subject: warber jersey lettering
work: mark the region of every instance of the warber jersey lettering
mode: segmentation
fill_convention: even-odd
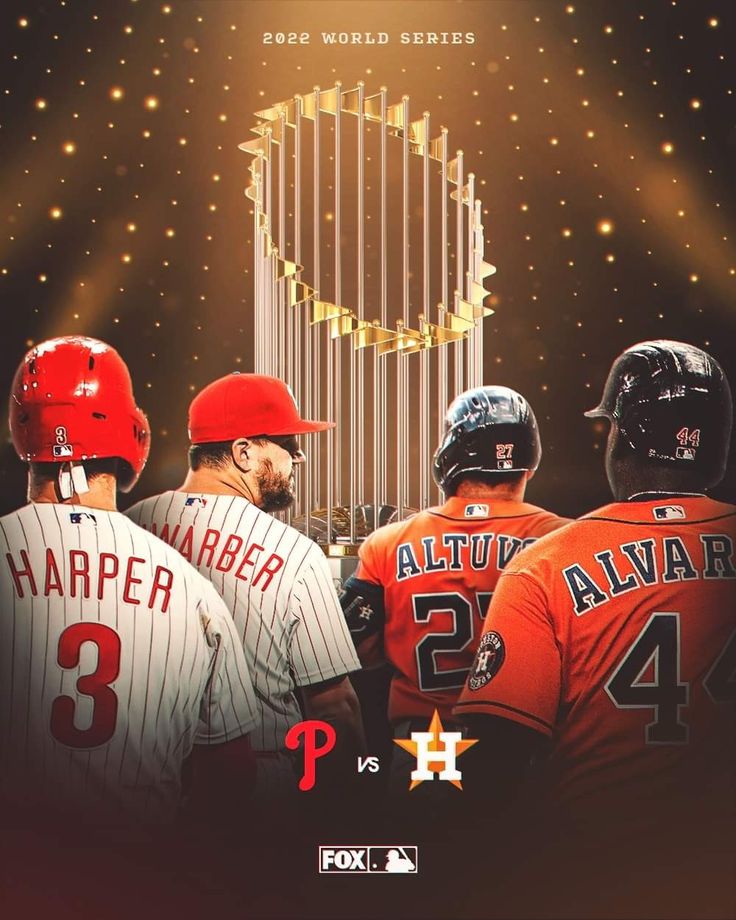
[[[213,587],[175,552],[116,512],[54,504],[32,504],[0,519],[0,777],[1,798],[15,806],[45,803],[101,817],[122,812],[149,820],[169,819],[179,806],[182,765],[195,744],[219,744],[251,731],[255,723],[255,697],[231,617]]]
[[[342,613],[324,554],[314,542],[240,496],[197,495],[173,491],[142,501],[127,512],[130,518],[174,547],[208,577],[232,613],[253,678],[257,700],[258,725],[250,737],[255,751],[283,752],[287,731],[302,719],[295,689],[343,675],[360,668]]]
[[[342,606],[362,659],[367,665],[382,655],[376,643],[382,639],[383,654],[395,669],[389,697],[389,719],[394,723],[410,717],[431,717],[436,708],[443,719],[450,719],[451,709],[465,680],[476,649],[485,613],[500,574],[522,548],[568,521],[528,503],[451,497],[444,505],[423,511],[405,521],[379,528],[361,545],[358,570],[346,583]]]

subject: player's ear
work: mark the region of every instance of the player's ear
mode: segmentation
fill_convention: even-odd
[[[233,461],[238,468],[244,472],[249,471],[252,462],[251,458],[253,445],[249,439],[245,438],[239,438],[232,443],[231,448],[231,453]]]

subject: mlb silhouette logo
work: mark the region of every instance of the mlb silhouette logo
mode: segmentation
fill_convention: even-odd
[[[86,512],[72,512],[70,515],[70,522],[79,525],[85,522],[88,522],[96,525],[96,518],[93,514]]]
[[[695,459],[695,449],[688,447],[678,447],[676,451],[676,457],[679,459],[687,460],[691,461]]]
[[[369,872],[376,873],[407,874],[416,874],[418,870],[418,848],[414,846],[406,846],[393,845],[393,846],[369,847],[369,858],[368,862]]]
[[[513,461],[508,459],[503,460],[499,460],[497,463],[497,469],[502,470],[509,470],[513,469]]]
[[[470,504],[466,506],[465,513],[465,518],[480,518],[489,516],[489,506],[486,504]]]
[[[72,457],[73,455],[73,446],[70,444],[63,444],[59,445],[53,445],[53,455],[55,458]]]
[[[666,506],[660,506],[653,509],[654,516],[656,520],[673,520],[686,518],[686,514],[683,506],[671,505]]]
[[[186,507],[206,507],[207,501],[205,498],[193,496],[186,499],[185,504]]]

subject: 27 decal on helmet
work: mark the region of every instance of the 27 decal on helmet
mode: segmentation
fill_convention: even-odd
[[[433,477],[446,494],[452,494],[458,480],[463,476],[477,474],[498,474],[537,470],[541,457],[541,445],[537,423],[533,412],[525,398],[512,389],[501,386],[483,386],[463,392],[449,406],[445,420],[445,435],[433,458]]]
[[[622,444],[642,459],[655,464],[696,471],[712,482],[720,481],[725,471],[729,448],[732,419],[732,398],[728,381],[722,368],[714,358],[695,346],[670,340],[640,342],[624,351],[612,365],[600,404],[585,414],[589,417],[606,417],[616,426]]]
[[[83,487],[74,489],[78,492],[85,489],[84,475],[79,475],[81,462],[92,459],[117,458],[122,461],[118,476],[119,487],[124,491],[131,489],[143,469],[149,452],[150,432],[146,415],[136,406],[129,370],[119,355],[111,346],[94,339],[78,335],[47,340],[31,349],[20,364],[12,384],[9,407],[10,428],[14,446],[19,457],[26,462],[58,462]]]

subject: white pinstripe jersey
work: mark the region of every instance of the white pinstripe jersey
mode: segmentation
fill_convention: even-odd
[[[166,544],[135,526],[120,513],[69,505],[31,504],[0,519],[0,792],[7,801],[47,802],[52,806],[82,808],[103,815],[123,813],[155,821],[173,817],[180,800],[182,765],[195,744],[222,743],[249,732],[255,724],[255,703],[252,685],[230,615],[212,586]]]
[[[251,670],[258,703],[259,726],[251,736],[253,747],[260,751],[283,751],[285,733],[302,718],[294,688],[317,683],[361,668],[342,613],[326,559],[318,544],[241,497],[197,494],[172,491],[142,501],[126,512],[133,520],[175,547],[210,579],[232,613]]]

